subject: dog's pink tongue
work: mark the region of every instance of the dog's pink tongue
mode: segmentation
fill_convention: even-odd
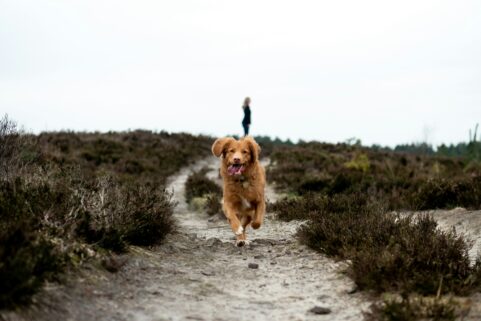
[[[228,167],[228,171],[229,175],[235,175],[236,173],[236,168],[232,165]]]
[[[228,167],[228,171],[229,175],[241,175],[245,169],[244,166],[236,166],[232,165]]]

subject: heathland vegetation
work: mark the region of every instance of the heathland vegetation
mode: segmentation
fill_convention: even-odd
[[[439,147],[435,152],[427,146],[407,145],[396,148],[364,147],[359,143],[331,144],[312,142],[295,143],[257,136],[264,157],[269,155],[268,180],[287,196],[270,206],[280,220],[306,220],[298,234],[301,241],[321,253],[350,262],[349,274],[360,289],[370,291],[374,294],[391,293],[384,301],[375,305],[367,317],[374,320],[414,320],[418,319],[451,320],[457,315],[456,300],[449,295],[464,296],[480,290],[481,282],[481,262],[468,257],[469,241],[454,231],[440,231],[432,214],[422,211],[460,207],[478,210],[481,206],[481,173],[480,146],[475,133],[469,143],[448,147]],[[213,138],[186,134],[170,134],[165,132],[133,131],[117,133],[85,133],[59,132],[34,135],[21,132],[14,122],[5,117],[0,122],[0,309],[26,304],[46,280],[59,280],[65,271],[73,270],[87,262],[100,261],[114,253],[128,251],[129,245],[149,246],[161,243],[167,234],[176,228],[172,215],[175,204],[170,192],[165,189],[167,179],[181,168],[209,155]],[[217,184],[206,176],[206,170],[202,169],[189,175],[185,192],[187,201],[212,215],[221,212],[221,191]]]
[[[438,320],[452,320],[456,315],[453,301],[444,299],[441,295],[467,295],[480,290],[481,282],[481,261],[472,264],[468,253],[470,242],[454,231],[442,231],[438,228],[434,217],[428,213],[413,216],[412,211],[464,207],[478,210],[481,206],[481,169],[479,160],[471,158],[421,155],[369,148],[358,145],[344,144],[335,145],[311,142],[276,148],[271,155],[272,166],[268,172],[268,179],[289,196],[271,206],[281,220],[303,219],[309,221],[299,231],[300,240],[316,250],[331,256],[349,260],[350,264],[349,274],[360,288],[378,293],[398,293],[403,300],[390,300],[374,307],[369,317],[376,320],[414,320],[426,318]],[[412,299],[413,295],[436,298],[432,300],[426,298]]]
[[[45,280],[58,280],[63,271],[74,269],[88,260],[100,260],[114,252],[127,252],[129,244],[147,246],[161,243],[167,233],[175,228],[172,216],[174,204],[170,192],[165,190],[166,179],[181,168],[196,160],[209,154],[212,139],[203,136],[135,131],[119,133],[82,133],[60,132],[31,135],[20,131],[14,122],[5,117],[0,122],[0,309],[14,307],[20,304],[28,303],[32,295],[41,287]]]

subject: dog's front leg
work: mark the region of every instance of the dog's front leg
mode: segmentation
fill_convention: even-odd
[[[252,222],[251,225],[253,229],[257,229],[262,225],[266,208],[265,202],[263,201],[262,201],[256,205],[255,214]]]
[[[229,203],[225,202],[224,203],[224,213],[228,220],[234,233],[238,236],[243,234],[244,230],[238,217],[236,211]]]

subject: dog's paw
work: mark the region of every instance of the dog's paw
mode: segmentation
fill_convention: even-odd
[[[236,242],[236,246],[239,247],[241,247],[249,245],[249,241],[247,240],[237,240]]]
[[[235,233],[235,235],[236,235],[238,236],[243,234],[244,230],[242,226],[239,226],[239,227]]]
[[[257,229],[260,228],[261,224],[260,222],[252,222],[251,225],[253,229]]]

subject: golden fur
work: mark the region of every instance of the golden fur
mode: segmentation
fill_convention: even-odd
[[[220,172],[223,179],[223,210],[237,239],[236,244],[242,247],[246,242],[246,229],[249,224],[252,228],[257,229],[262,225],[265,212],[265,198],[264,194],[265,184],[265,171],[259,160],[260,147],[253,138],[248,136],[239,140],[229,137],[216,139],[212,147],[212,153],[217,157],[221,157],[221,168]]]

